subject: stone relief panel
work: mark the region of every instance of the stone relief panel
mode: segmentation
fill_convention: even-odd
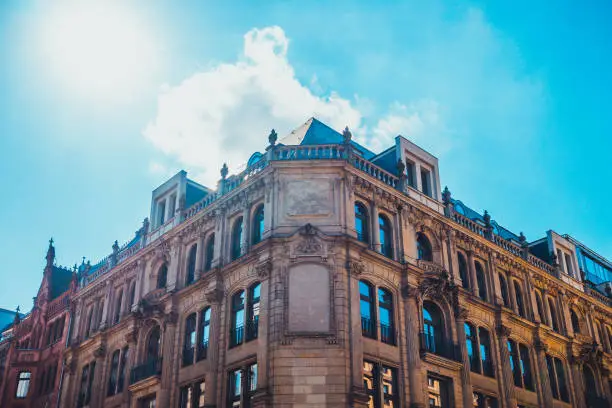
[[[329,216],[333,210],[332,206],[333,202],[331,181],[322,179],[311,179],[309,180],[294,180],[285,182],[286,192],[285,198],[286,206],[286,213],[288,217],[303,216]]]
[[[289,270],[288,277],[288,328],[289,332],[300,333],[324,333],[330,331],[330,312],[331,308],[330,301],[330,280],[329,271],[326,266],[312,263],[303,263],[292,266]]]

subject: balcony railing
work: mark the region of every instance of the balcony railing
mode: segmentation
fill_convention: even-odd
[[[142,380],[152,377],[156,376],[160,376],[162,372],[162,358],[154,358],[150,359],[143,364],[136,366],[131,370],[130,375],[130,385],[134,384]]]
[[[362,335],[365,337],[376,339],[376,328],[374,322],[369,318],[362,316],[361,319]]]
[[[387,344],[394,345],[396,344],[395,333],[394,327],[383,324],[381,324],[380,327],[380,332],[381,340],[382,342]]]
[[[182,363],[183,367],[186,366],[190,365],[194,363],[194,359],[195,349],[194,347],[184,347],[183,350],[182,359]]]
[[[243,343],[244,339],[244,326],[240,326],[229,330],[231,331],[230,332],[230,348],[238,345]]]
[[[201,343],[198,345],[197,354],[197,361],[199,361],[207,358],[208,345],[208,341]]]
[[[254,320],[250,321],[247,322],[246,329],[246,341],[250,341],[258,338],[258,324],[259,320],[258,315]]]
[[[438,355],[456,361],[460,361],[460,354],[457,347],[454,343],[438,341],[433,337],[422,332],[421,335],[421,353],[430,353]]]

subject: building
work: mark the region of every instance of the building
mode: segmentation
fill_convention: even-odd
[[[13,322],[5,326],[0,337],[0,407],[56,407],[60,397],[59,392],[63,368],[63,360],[70,323],[70,307],[71,297],[77,286],[76,273],[69,269],[55,265],[55,249],[51,239],[46,257],[46,263],[41,284],[32,309],[28,314],[24,315],[17,312],[12,312]]]
[[[337,132],[313,118],[280,141],[272,130],[266,150],[252,155],[244,172],[230,176],[225,165],[215,190],[204,187],[180,172],[152,192],[151,213],[133,239],[93,266],[83,263],[78,271],[78,285],[71,297],[73,307],[59,407],[167,407],[301,407],[601,407],[612,401],[612,306],[605,278],[585,258],[610,266],[575,239],[549,231],[544,238],[531,241],[500,226],[487,212],[479,214],[441,188],[436,158],[399,135],[388,149],[377,154],[353,141],[350,131]],[[601,283],[589,275],[602,276]]]

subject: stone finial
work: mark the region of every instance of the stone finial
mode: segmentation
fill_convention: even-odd
[[[398,159],[396,166],[397,171],[397,175],[400,177],[404,176],[404,172],[406,168],[406,166],[402,160],[400,159]]]
[[[451,193],[447,186],[445,186],[445,187],[442,194],[443,203],[446,205],[450,204],[451,202]]]
[[[527,241],[527,240],[523,232],[521,231],[519,235],[519,241],[522,246],[526,245]]]
[[[346,144],[350,143],[350,142],[352,138],[352,134],[349,129],[348,126],[346,126],[342,134],[345,145]]]
[[[226,163],[224,163],[220,171],[221,178],[224,180],[225,180],[228,174],[228,167]]]
[[[484,221],[486,226],[488,227],[491,226],[491,217],[487,210],[485,210],[483,216]]]
[[[272,129],[268,137],[268,139],[270,147],[276,146],[275,145],[278,138],[277,131],[276,133],[275,129]]]
[[[143,234],[147,234],[149,229],[150,223],[148,217],[145,217],[143,221],[142,228],[142,230]]]
[[[118,241],[116,240],[115,240],[113,245],[112,246],[113,253],[118,253],[119,249]]]
[[[20,306],[18,305],[16,308],[14,319],[14,323],[17,324],[19,323],[21,319],[19,314],[20,310]]]
[[[53,265],[55,258],[55,249],[53,244],[54,242],[52,237],[49,241],[49,245],[48,250],[46,256],[47,266],[50,267]]]

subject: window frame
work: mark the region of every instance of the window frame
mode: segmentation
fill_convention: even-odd
[[[231,261],[236,260],[242,256],[244,251],[243,245],[244,225],[244,219],[242,216],[238,216],[233,222],[231,231],[230,250],[230,257]]]
[[[355,227],[358,242],[359,241],[368,244],[370,243],[370,233],[369,235],[370,224],[369,226],[370,220],[369,213],[366,205],[360,201],[355,201],[354,205]],[[361,226],[361,232],[358,226],[358,219]]]
[[[393,228],[389,217],[383,213],[379,213],[378,217],[379,239],[380,253],[388,258],[392,259],[394,258],[393,239]]]
[[[256,206],[252,216],[251,235],[251,244],[256,245],[262,241],[265,230],[265,208],[263,203]]]
[[[18,372],[17,377],[15,395],[14,393],[16,399],[26,399],[30,391],[30,387],[32,378],[32,374],[31,371],[26,370],[22,370]],[[27,377],[23,378],[22,379],[22,375],[26,375],[27,373]]]
[[[185,286],[193,284],[196,280],[196,268],[198,247],[198,243],[193,243],[189,248],[186,263]]]

